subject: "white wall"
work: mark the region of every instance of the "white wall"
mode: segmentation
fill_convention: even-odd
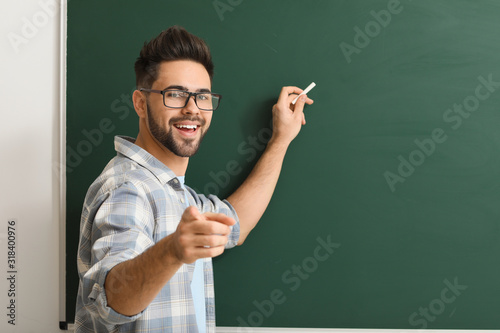
[[[59,3],[54,0],[34,0],[8,1],[2,0],[0,10],[1,28],[0,32],[1,68],[0,93],[2,122],[0,134],[1,170],[0,175],[1,192],[0,197],[0,332],[59,332],[61,298],[60,287],[64,281],[60,276],[62,259],[60,255],[60,219],[61,213],[59,176],[52,167],[54,161],[59,161],[60,141],[60,42],[61,24]],[[16,219],[15,303],[16,309],[15,326],[8,323],[7,310],[11,297],[7,296],[10,285],[7,272],[8,248],[7,223],[12,218]]]

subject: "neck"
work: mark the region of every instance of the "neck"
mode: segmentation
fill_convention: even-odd
[[[156,158],[174,172],[176,176],[184,176],[188,166],[189,158],[187,157],[181,157],[176,155],[157,141],[156,139],[152,137],[150,132],[147,129],[145,125],[140,120],[139,131],[135,144],[145,150]]]

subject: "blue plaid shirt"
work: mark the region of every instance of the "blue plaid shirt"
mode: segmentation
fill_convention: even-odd
[[[207,197],[196,193],[188,187],[183,188],[173,172],[149,153],[134,144],[134,138],[116,136],[115,141],[116,157],[112,159],[88,190],[85,200],[81,219],[79,244],[77,261],[80,280],[76,307],[75,332],[198,332],[191,288],[194,264],[184,264],[165,285],[157,296],[144,311],[134,316],[126,316],[118,313],[108,306],[104,285],[107,274],[115,265],[138,256],[161,239],[175,231],[186,206],[185,200],[186,194],[190,205],[196,206],[201,213],[210,212],[223,213],[235,219],[238,223],[233,226],[226,248],[236,247],[239,236],[239,224],[237,215],[231,204],[212,195]],[[215,311],[212,260],[206,257],[203,261],[205,287],[206,323],[206,332],[215,332]]]

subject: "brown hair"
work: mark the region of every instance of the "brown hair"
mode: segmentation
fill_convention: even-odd
[[[213,76],[214,65],[213,65],[209,48],[205,42],[200,38],[188,32],[183,28],[179,26],[172,26],[147,43],[145,43],[135,63],[136,82],[137,88],[150,88],[158,76],[158,67],[163,61],[186,60],[191,60],[203,64],[208,73],[211,80]]]

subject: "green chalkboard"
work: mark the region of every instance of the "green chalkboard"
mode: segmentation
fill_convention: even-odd
[[[67,320],[72,323],[77,289],[76,256],[81,208],[87,188],[114,154],[113,135],[137,135],[138,120],[130,101],[135,82],[133,65],[143,43],[175,23],[208,41],[216,65],[213,90],[225,96],[200,151],[190,162],[186,179],[189,186],[224,197],[230,194],[251,170],[269,137],[270,110],[284,84],[305,87],[313,81],[318,85],[308,94],[316,102],[305,110],[307,123],[289,149],[276,191],[262,220],[243,245],[214,260],[218,326],[238,326],[341,328],[399,328],[500,329],[500,74],[500,1],[490,0],[252,1],[248,0],[170,1],[89,0],[68,2],[67,107]]]

